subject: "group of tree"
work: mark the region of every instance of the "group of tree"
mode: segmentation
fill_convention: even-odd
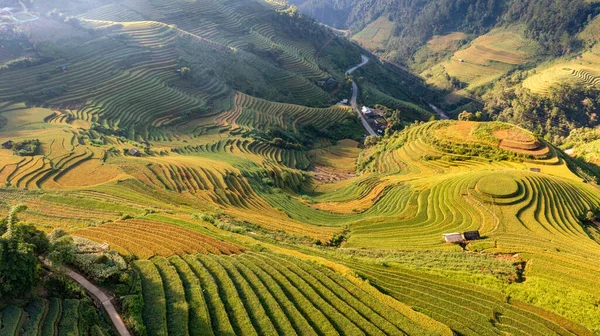
[[[20,205],[12,208],[7,217],[0,221],[0,299],[6,296],[18,297],[27,293],[35,286],[39,279],[41,264],[40,257],[50,260],[56,264],[63,264],[68,262],[72,259],[74,249],[71,237],[62,230],[55,230],[49,235],[30,224],[20,224],[16,214],[25,210],[26,206]]]
[[[516,124],[544,136],[558,144],[576,128],[597,126],[600,122],[598,116],[600,112],[600,90],[592,86],[572,85],[563,84],[552,87],[546,95],[536,94],[525,88],[519,86],[507,87],[499,86],[485,96],[486,103],[483,111],[489,119],[495,119]]]

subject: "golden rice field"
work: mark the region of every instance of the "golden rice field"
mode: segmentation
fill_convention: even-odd
[[[537,49],[536,42],[526,39],[523,35],[522,28],[517,27],[508,29],[496,29],[475,39],[466,47],[455,52],[449,60],[438,64],[448,75],[456,78],[462,82],[468,84],[468,88],[474,88],[488,83],[500,77],[517,66],[530,62]],[[429,48],[440,48],[461,37],[458,32],[446,36],[435,37],[427,43]],[[434,75],[429,81],[433,84],[437,83],[435,69],[428,69],[422,75],[428,77]]]
[[[598,76],[600,76],[600,56],[593,52],[587,52],[574,59],[567,59],[558,61],[548,66],[543,66],[536,68],[532,74],[523,82],[523,87],[530,89],[533,92],[542,94],[547,93],[549,88],[560,83],[579,83],[585,85],[590,85],[594,86],[598,85]]]

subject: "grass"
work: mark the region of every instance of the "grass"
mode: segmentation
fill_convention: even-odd
[[[495,176],[491,175],[483,178],[478,181],[476,187],[478,192],[494,197],[505,198],[513,197],[519,193],[519,186],[517,182],[513,179],[507,176],[501,176],[503,175]]]
[[[151,261],[136,261],[135,265],[142,278],[142,287],[144,303],[143,318],[146,329],[150,335],[168,335],[166,299],[163,285],[161,277],[157,269]]]
[[[80,301],[75,299],[67,299],[63,301],[62,310],[62,316],[60,321],[58,325],[58,335],[63,336],[74,336],[79,335],[78,323],[79,317],[79,313]]]
[[[48,311],[44,320],[41,331],[42,331],[42,335],[47,336],[51,336],[56,334],[58,326],[58,321],[59,323],[62,313],[62,300],[55,298],[51,298],[49,304]]]
[[[32,301],[26,306],[25,310],[29,316],[29,318],[23,326],[23,335],[30,336],[38,335],[41,331],[41,326],[45,315],[48,311],[48,301],[44,299],[37,299]]]

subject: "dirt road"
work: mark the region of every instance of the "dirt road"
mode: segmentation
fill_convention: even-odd
[[[357,84],[353,80],[352,85],[352,96],[350,101],[353,109],[358,115],[360,117],[362,125],[367,131],[370,135],[377,136],[377,134],[370,125],[363,114],[358,108],[357,102],[357,98],[359,91]],[[346,76],[350,75],[359,68],[365,65],[369,62],[369,58],[363,55],[362,56],[362,62],[354,67],[350,69],[346,72]]]
[[[66,272],[67,275],[82,286],[93,296],[101,303],[109,316],[116,329],[121,336],[131,336],[130,332],[129,332],[115,308],[110,298],[99,288],[87,280],[86,278],[70,269],[67,269]]]

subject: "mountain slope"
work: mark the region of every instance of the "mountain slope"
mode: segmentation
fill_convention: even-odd
[[[130,328],[143,335],[187,335],[199,330],[208,334],[286,334],[549,335],[591,335],[600,331],[596,280],[600,275],[599,193],[590,168],[556,148],[547,138],[506,122],[434,121],[429,105],[439,93],[405,66],[373,57],[347,79],[344,73],[369,53],[277,1],[172,0],[72,1],[15,2],[34,21],[20,22],[2,12],[11,37],[1,40],[12,51],[1,54],[0,85],[0,218],[15,204],[28,204],[20,219],[48,231],[59,228],[104,245],[126,257],[132,272],[110,278]],[[462,114],[460,119],[481,119],[493,113],[516,122],[523,118],[542,131],[568,132],[565,122],[591,123],[597,105],[590,91],[560,91],[547,101],[507,84],[506,98],[493,100],[484,114]],[[466,33],[435,37],[426,47],[443,59],[446,48],[472,63],[464,54],[477,51],[486,58],[476,65],[484,68],[501,61],[517,67],[530,61],[532,38],[516,41],[526,29],[520,25],[513,30],[492,30],[461,50]],[[334,102],[350,96],[351,79],[359,86],[363,102],[395,123],[383,136],[365,138],[352,108]],[[444,244],[443,234],[478,230],[482,238]],[[553,112],[551,123],[543,123],[536,105]],[[389,17],[372,26],[386,33]],[[570,139],[580,145],[595,134]],[[517,44],[521,52],[502,53]],[[578,117],[568,120],[562,110]]]

